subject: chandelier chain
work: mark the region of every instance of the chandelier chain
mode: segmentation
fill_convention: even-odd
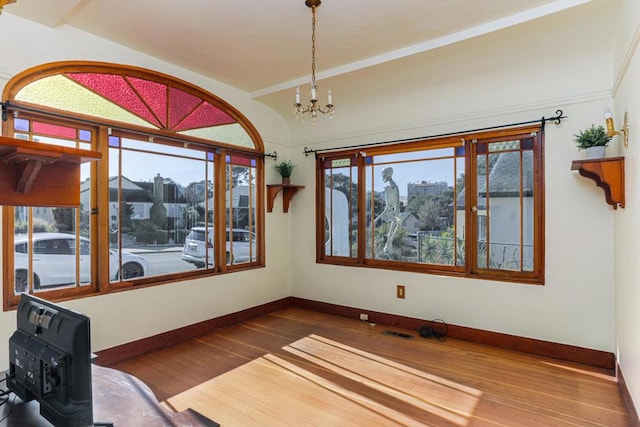
[[[303,122],[307,117],[313,124],[320,115],[325,115],[331,120],[336,109],[333,104],[331,90],[327,90],[327,103],[324,107],[318,104],[318,93],[316,83],[316,28],[316,9],[320,4],[322,0],[305,0],[306,6],[310,7],[312,11],[312,19],[311,50],[312,56],[311,67],[312,69],[310,87],[310,101],[305,105],[302,104],[301,99],[300,87],[296,87],[295,100],[292,110],[297,118],[302,118]]]
[[[310,9],[312,9],[312,35],[311,39],[312,43],[312,87],[316,87],[315,69],[316,65],[315,57],[316,51],[316,44],[315,46],[316,40],[315,32],[316,24],[316,7],[314,6]]]

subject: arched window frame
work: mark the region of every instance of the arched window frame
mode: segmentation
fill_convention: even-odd
[[[91,183],[91,221],[92,269],[90,284],[40,291],[50,299],[65,299],[137,287],[154,285],[208,275],[225,273],[264,266],[264,161],[264,146],[259,133],[244,115],[224,100],[186,81],[161,73],[141,68],[115,64],[78,61],[45,64],[31,68],[17,75],[8,82],[3,93],[3,105],[7,118],[2,124],[3,135],[13,136],[15,132],[14,122],[17,118],[60,126],[89,128],[94,136],[91,148],[103,154],[101,160],[90,165]],[[142,140],[169,147],[182,147],[205,152],[213,185],[210,191],[213,197],[207,198],[210,215],[205,214],[207,226],[214,230],[224,230],[230,227],[226,215],[233,210],[233,205],[228,203],[225,210],[226,197],[230,197],[226,158],[246,159],[240,163],[248,165],[246,176],[251,180],[249,193],[251,200],[251,225],[253,242],[249,261],[237,264],[232,261],[225,262],[226,254],[216,250],[214,263],[203,269],[114,281],[109,278],[109,245],[102,242],[109,242],[110,227],[109,208],[109,198],[102,195],[109,195],[109,138],[114,136]],[[15,99],[21,89],[37,80],[65,73],[98,73],[122,75],[164,84],[174,89],[199,98],[225,113],[241,126],[253,143],[253,148],[220,141],[214,141],[190,135],[181,135],[166,129],[148,127],[51,108]],[[14,254],[14,207],[3,206],[3,232],[4,250],[3,286],[5,309],[16,306],[19,298],[15,291]],[[230,249],[224,232],[216,232],[213,238],[216,249],[226,247],[228,253],[233,251],[233,243]],[[31,284],[28,292],[34,292]]]

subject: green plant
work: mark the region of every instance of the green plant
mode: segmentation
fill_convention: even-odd
[[[287,178],[291,176],[293,169],[297,166],[290,160],[282,160],[274,165],[274,169],[284,178]]]
[[[580,131],[574,135],[576,144],[579,150],[586,149],[590,147],[602,146],[606,147],[609,143],[611,139],[607,134],[603,126],[598,126],[592,125],[591,127]]]

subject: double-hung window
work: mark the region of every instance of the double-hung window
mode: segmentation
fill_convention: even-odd
[[[542,284],[544,279],[543,268],[544,205],[543,200],[543,135],[539,127],[512,129],[396,144],[318,153],[318,233],[317,262],[391,269]]]

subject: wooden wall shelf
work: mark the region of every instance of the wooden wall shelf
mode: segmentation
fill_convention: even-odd
[[[615,209],[619,206],[625,208],[624,165],[624,157],[614,157],[612,158],[576,160],[572,162],[571,170],[577,170],[581,176],[589,178],[595,181],[596,185],[604,190],[606,202]]]
[[[283,212],[287,213],[289,209],[290,202],[292,198],[298,190],[305,188],[306,187],[298,185],[282,184],[275,184],[273,185],[267,185],[268,194],[267,205],[267,211],[272,213],[273,205],[274,201],[278,193],[281,191],[283,192]]]
[[[80,205],[80,164],[101,159],[101,153],[95,151],[78,149],[0,136],[0,205],[39,206],[61,206],[76,207]]]

